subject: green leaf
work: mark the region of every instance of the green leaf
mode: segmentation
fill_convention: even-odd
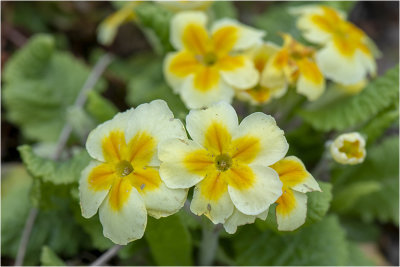
[[[6,109],[6,118],[11,122],[19,126],[22,131],[23,135],[27,138],[38,141],[56,141],[66,121],[66,116],[67,108],[73,104],[77,96],[89,74],[89,69],[81,62],[74,58],[70,53],[55,51],[54,46],[54,41],[49,35],[36,35],[7,62],[4,71],[4,105]],[[96,91],[102,89],[105,85],[104,80],[100,80],[95,87]]]
[[[302,118],[316,129],[324,131],[337,130],[343,130],[350,127],[354,127],[365,122],[376,115],[381,111],[394,104],[398,100],[399,82],[399,69],[398,66],[386,72],[386,74],[370,82],[362,92],[357,95],[348,97],[338,98],[331,102],[324,105],[319,105],[315,108],[312,108],[312,104],[306,109],[301,110],[300,114]]]
[[[44,266],[66,266],[65,262],[58,257],[48,246],[44,246],[42,247],[41,258],[41,265]]]
[[[328,211],[330,206],[330,203],[332,199],[332,185],[326,182],[318,181],[322,192],[318,192],[318,191],[307,193],[307,215],[306,224],[317,222],[323,219]]]
[[[231,18],[236,19],[238,14],[233,2],[227,1],[214,1],[211,6],[210,9],[212,13],[214,20],[218,20],[224,18]]]
[[[341,227],[337,218],[333,216],[328,216],[321,221],[303,228],[291,233],[282,234],[267,230],[261,233],[257,231],[241,231],[233,239],[237,265],[339,265],[344,265],[348,258],[347,243],[345,237],[345,233]],[[251,227],[247,226],[246,230]]]
[[[337,166],[333,171],[332,175],[334,186],[334,202],[340,202],[340,195],[339,193],[352,185],[361,183],[374,182],[380,184],[380,189],[361,196],[356,200],[352,207],[344,211],[338,210],[343,212],[361,217],[366,223],[376,219],[383,223],[390,222],[394,223],[398,226],[399,210],[399,171],[398,167],[399,159],[399,140],[397,135],[386,139],[380,144],[376,144],[367,150],[367,155],[365,160],[362,164],[355,166]],[[353,186],[354,194],[358,194],[356,191],[363,190]]]
[[[381,190],[381,186],[379,182],[375,181],[359,181],[361,182],[356,182],[349,184],[339,192],[335,196],[335,198],[332,204],[332,209],[338,212],[344,212],[352,208],[359,198]]]
[[[136,15],[137,15],[139,23],[144,27],[145,31],[144,31],[156,52],[162,54],[172,50],[172,47],[169,40],[170,22],[172,15],[173,14],[159,5],[149,2],[145,2],[135,8]]]
[[[56,162],[49,159],[42,158],[36,155],[33,151],[31,147],[27,145],[22,146],[18,147],[21,157],[28,170],[35,178],[39,178],[44,182],[50,182],[57,185],[62,184],[70,184],[79,181],[81,171],[88,165],[90,158],[86,151],[82,149],[78,152],[70,159],[66,161],[62,162]]]
[[[88,95],[88,99],[86,105],[86,109],[90,115],[94,117],[99,123],[112,119],[117,112],[118,114],[118,110],[116,107],[112,102],[105,98],[95,91],[91,91]]]
[[[190,234],[188,230],[181,220],[180,216],[176,214],[158,220],[151,217],[148,218],[148,225],[145,233],[145,237],[150,247],[150,249],[155,261],[159,265],[193,265],[192,254],[192,242]]]

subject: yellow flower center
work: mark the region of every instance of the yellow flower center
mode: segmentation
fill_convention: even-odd
[[[223,172],[228,170],[232,165],[232,160],[231,156],[230,156],[226,154],[222,154],[218,156],[217,156],[215,160],[215,165],[218,170]]]
[[[134,171],[134,169],[131,163],[125,160],[122,160],[117,163],[115,168],[116,170],[116,174],[120,177],[124,177],[128,175]]]
[[[339,151],[346,154],[348,157],[361,158],[363,157],[363,154],[361,149],[360,148],[360,142],[357,140],[353,142],[348,141],[344,141],[343,143],[343,146],[339,148]]]

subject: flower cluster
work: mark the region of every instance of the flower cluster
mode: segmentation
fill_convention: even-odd
[[[276,216],[280,230],[294,230],[305,222],[307,197],[304,193],[320,189],[313,177],[308,173],[300,160],[295,157],[284,157],[289,149],[283,132],[276,124],[272,117],[260,112],[251,114],[239,123],[237,115],[232,106],[225,102],[220,102],[204,109],[192,110],[186,118],[186,128],[192,139],[188,139],[182,123],[174,118],[166,103],[161,100],[156,100],[148,104],[143,104],[134,109],[118,114],[111,120],[100,125],[89,134],[86,147],[93,160],[84,170],[80,182],[80,194],[82,213],[85,218],[92,217],[99,209],[99,215],[103,228],[104,235],[116,243],[123,244],[142,237],[145,229],[148,215],[158,218],[176,213],[183,205],[187,196],[188,189],[195,186],[190,208],[192,212],[198,215],[206,215],[214,224],[223,223],[227,232],[234,233],[239,225],[254,222],[255,218],[267,218],[269,205],[278,203]]]

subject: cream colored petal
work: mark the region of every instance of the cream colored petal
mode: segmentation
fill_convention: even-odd
[[[205,136],[206,132],[211,124],[215,122],[226,128],[228,133],[233,133],[237,129],[238,125],[238,118],[235,109],[231,105],[226,102],[221,101],[207,108],[203,109],[191,110],[186,118],[186,128],[190,135],[193,140],[199,144],[203,145],[205,142]]]
[[[201,183],[194,188],[193,198],[191,202],[190,208],[193,213],[199,216],[204,215],[208,217],[214,224],[223,223],[225,222],[227,218],[231,215],[234,209],[234,206],[231,199],[230,199],[228,191],[224,191],[218,200],[214,200],[206,198],[201,192]]]
[[[195,87],[194,76],[190,76],[183,84],[182,88],[180,93],[183,101],[189,109],[195,109],[200,108],[207,107],[220,101],[224,101],[230,103],[234,95],[234,89],[221,79],[214,85],[210,89],[206,90],[200,90]]]
[[[194,11],[184,11],[186,12],[181,12],[177,14],[172,18],[170,28],[170,40],[175,49],[180,50],[184,48],[183,39],[182,41],[183,34],[187,26],[193,24],[198,25],[205,28],[207,21],[207,17],[204,12]]]
[[[174,115],[164,100],[155,100],[150,103],[142,104],[138,106],[133,114],[130,122],[127,128],[125,137],[127,143],[137,134],[140,132],[145,131],[155,139],[156,145],[154,149],[156,150],[157,145],[164,140],[171,138],[179,138],[186,139],[187,137],[186,132],[182,123],[179,119],[174,119]],[[153,166],[159,166],[160,162],[157,156],[157,151],[154,151],[153,156],[148,165]]]
[[[259,73],[250,59],[251,58],[245,58],[244,64],[241,67],[232,69],[233,70],[223,70],[222,69],[221,74],[224,80],[231,86],[237,89],[247,89],[253,87],[258,83],[259,79]]]
[[[282,88],[285,92],[288,86],[288,82],[286,78],[284,69],[281,67],[276,66],[276,64],[274,64],[274,57],[273,55],[269,61],[268,61],[261,74],[260,79],[260,84],[263,86],[271,88]]]
[[[148,214],[153,217],[157,219],[161,217],[165,217],[173,214],[179,211],[183,206],[186,200],[188,189],[174,189],[168,188],[164,183],[160,183],[162,184],[156,189],[148,191],[141,192],[141,195],[144,201]]]
[[[103,190],[94,190],[90,188],[89,181],[89,175],[93,168],[103,163],[95,161],[91,161],[87,167],[83,171],[79,182],[80,204],[83,218],[89,218],[96,214],[99,207],[103,201],[106,197],[111,187],[111,183],[108,188],[104,188]]]
[[[110,204],[110,194],[102,204],[99,209],[99,215],[100,221],[103,227],[103,235],[115,243],[121,245],[125,245],[130,242],[139,239],[143,236],[147,222],[147,213],[143,199],[135,188],[132,186],[129,196],[127,200],[119,211],[113,209]]]
[[[109,135],[111,131],[120,131],[124,133],[126,132],[126,129],[132,119],[135,112],[133,108],[126,111],[116,114],[114,118],[99,125],[95,129],[91,131],[87,139],[86,148],[88,152],[91,157],[103,162],[105,161],[102,148],[102,140]]]
[[[283,158],[287,153],[289,146],[284,135],[284,133],[276,124],[275,119],[271,116],[260,112],[256,112],[243,119],[233,137],[233,140],[244,137],[250,137],[258,140],[259,149],[257,154],[253,156],[252,164],[259,164],[264,166],[268,166]]]
[[[279,179],[278,174],[271,168],[258,165],[255,165],[251,167],[254,174],[255,178],[251,186],[242,189],[234,187],[229,185],[228,188],[229,194],[236,208],[241,212],[247,215],[257,215],[263,212],[281,196],[282,192],[282,183]]]
[[[238,36],[235,44],[232,49],[235,50],[244,50],[256,45],[260,45],[263,41],[263,37],[266,35],[265,31],[260,30],[247,26],[236,21],[228,18],[223,19],[219,20],[212,25],[211,32],[213,33],[220,29],[220,28],[229,26],[234,27],[238,29]]]
[[[319,185],[312,175],[307,171],[306,172],[306,168],[304,164],[300,159],[295,156],[289,156],[284,159],[295,161],[302,165],[307,174],[307,176],[306,177],[302,179],[301,183],[295,185],[291,187],[292,189],[302,193],[310,192],[315,191],[321,191]]]
[[[290,212],[286,213],[280,213],[278,207],[276,210],[276,215],[278,227],[278,230],[283,231],[292,231],[303,225],[306,219],[307,209],[307,198],[306,194],[294,191],[293,190],[294,200],[294,208]]]
[[[206,173],[209,163],[203,158],[206,153],[203,147],[202,147],[192,140],[182,139],[169,139],[159,144],[158,156],[161,161],[160,170],[160,176],[169,188],[190,188],[202,180]],[[191,157],[189,162],[189,156]],[[198,155],[198,157],[194,156]]]
[[[365,139],[357,132],[343,134],[337,137],[330,146],[330,151],[333,158],[336,162],[343,164],[347,164],[351,165],[358,164],[363,162],[366,156],[365,143]],[[353,150],[355,150],[350,153],[346,152],[345,145],[348,142],[356,144]]]
[[[323,78],[321,81],[317,82],[310,79],[306,76],[301,74],[298,79],[297,83],[296,90],[299,94],[305,95],[309,101],[313,101],[317,99],[324,93],[325,89],[325,81]]]
[[[324,76],[334,81],[345,85],[354,84],[361,81],[366,77],[368,69],[363,63],[363,60],[360,60],[360,52],[356,52],[351,56],[346,56],[341,53],[334,44],[333,42],[329,42],[326,46],[317,52],[316,57],[316,61]]]
[[[237,209],[235,208],[233,213],[232,214],[226,221],[223,225],[226,232],[230,234],[234,234],[236,231],[238,226],[242,226],[242,225],[254,223],[256,218],[261,218],[259,219],[265,220],[268,214],[268,209],[257,216],[253,215],[247,215],[242,213]]]

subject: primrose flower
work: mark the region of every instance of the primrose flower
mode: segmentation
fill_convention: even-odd
[[[288,34],[282,34],[284,41],[283,47],[270,59],[261,77],[261,84],[268,87],[273,87],[277,88],[282,87],[286,87],[290,84],[296,84],[296,88],[297,92],[307,97],[311,101],[316,99],[321,96],[325,89],[325,80],[320,70],[315,61],[314,56],[315,51],[310,47],[306,47],[295,40]]]
[[[357,132],[343,134],[337,137],[330,146],[330,151],[333,158],[336,162],[343,164],[348,164],[353,165],[361,163],[364,161],[366,155],[365,144],[365,139]]]
[[[297,24],[298,28],[303,31],[304,37],[311,42],[324,46],[316,55],[316,59],[319,66],[326,77],[331,79],[336,82],[344,84],[354,84],[366,78],[367,74],[375,75],[376,71],[376,63],[371,48],[372,42],[364,32],[350,22],[346,21],[344,13],[330,7],[322,6],[305,6],[307,7],[293,8],[292,13],[300,15]]]
[[[270,87],[264,86],[259,81],[256,85],[246,90],[236,90],[237,97],[242,100],[247,101],[255,105],[268,103],[272,98],[278,98],[285,94],[287,88],[283,83],[275,87]],[[262,43],[264,44],[255,47],[248,51],[247,54],[252,61],[259,73],[260,77],[262,77],[263,73],[266,69],[265,67],[270,59],[275,54],[279,51],[279,47],[272,43]]]
[[[288,144],[281,129],[277,127],[275,121],[272,117],[260,112],[254,113],[246,117],[239,125],[237,115],[233,107],[225,102],[220,102],[207,108],[198,110],[191,110],[186,119],[186,128],[193,140],[174,138],[159,144],[160,172],[161,179],[171,188],[189,188],[195,185],[194,193],[190,208],[192,212],[200,216],[204,214],[214,223],[224,223],[233,213],[235,209],[246,215],[257,215],[267,210],[270,204],[274,203],[282,193],[282,185],[276,172],[268,166],[281,159],[286,153],[288,149]]]
[[[256,85],[260,76],[251,59],[240,52],[262,42],[264,32],[256,30],[229,19],[222,19],[213,24],[209,33],[206,28],[207,18],[203,12],[188,11],[179,13],[172,18],[171,25],[171,33],[170,38],[172,45],[179,51],[169,53],[164,62],[164,74],[168,83],[173,89],[175,93],[179,93],[186,106],[190,108],[200,108],[222,100],[230,102],[234,94],[234,88],[244,90]]]
[[[307,199],[306,192],[317,191],[322,191],[316,181],[306,169],[301,160],[294,156],[288,156],[272,165],[270,167],[278,173],[280,181],[282,182],[282,194],[277,201],[276,214],[278,230],[285,231],[292,231],[304,224],[306,218],[307,208]],[[252,223],[258,218],[265,220],[268,214],[268,210],[256,216],[247,215],[235,210],[231,217],[230,216],[224,225],[225,230],[229,233],[235,233],[237,226]]]
[[[103,234],[117,244],[125,244],[143,236],[147,221],[147,214],[156,218],[167,216],[177,212],[183,205],[187,195],[187,189],[171,189],[165,186],[159,176],[158,167],[160,163],[157,157],[157,146],[159,142],[169,138],[186,138],[186,133],[181,122],[174,118],[166,103],[161,100],[156,100],[148,104],[143,104],[134,109],[118,114],[112,119],[100,125],[90,133],[86,145],[88,153],[94,160],[83,170],[80,182],[80,201],[83,217],[90,218],[99,210],[99,217],[103,227]]]
[[[134,20],[136,16],[134,10],[135,7],[140,4],[140,1],[133,1],[135,2],[130,2],[126,4],[119,10],[115,12],[109,16],[99,25],[98,32],[98,41],[104,45],[108,45],[112,43],[117,33],[119,27],[123,24],[130,21]]]
[[[301,160],[294,156],[288,156],[271,166],[278,174],[283,184],[282,190],[283,192],[282,196],[276,201],[277,205],[276,210],[276,217],[278,226],[278,230],[285,231],[292,231],[304,224],[306,218],[307,208],[307,197],[305,193],[315,191],[321,191],[321,190],[318,184],[311,174],[307,171]]]

